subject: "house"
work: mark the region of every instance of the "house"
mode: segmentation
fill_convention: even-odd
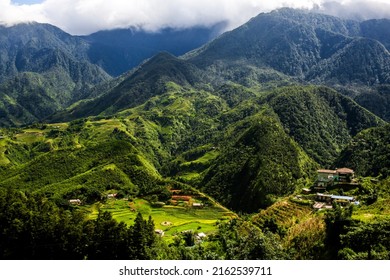
[[[317,171],[317,179],[316,183],[314,187],[317,191],[325,191],[327,187],[343,184],[353,185],[352,180],[354,177],[354,172],[352,169],[346,168],[339,168],[335,170],[321,169]]]
[[[352,169],[346,168],[338,168],[340,169],[336,169],[336,171],[338,175],[338,181],[341,182],[351,182],[354,177],[354,171]]]
[[[201,232],[199,233],[198,233],[194,235],[195,241],[197,243],[201,243],[207,236],[205,233]]]
[[[310,194],[311,192],[312,191],[308,188],[303,188],[302,191],[303,194]]]
[[[193,202],[192,207],[197,208],[203,208],[203,204],[201,203],[194,203]]]
[[[345,205],[344,206],[351,204],[350,203],[355,201],[355,198],[353,197],[348,196],[344,196],[332,195],[332,201],[333,201],[341,205]]]
[[[338,203],[338,204],[346,206],[347,205],[355,201],[355,198],[350,196],[346,196],[334,195],[329,194],[317,193],[316,195],[316,199],[318,202],[318,203],[322,202],[323,203],[330,204],[334,202]]]
[[[328,194],[318,193],[316,195],[316,199],[319,201],[327,203],[331,203],[332,201],[332,195]]]
[[[337,175],[337,171],[335,170],[321,169],[317,171],[317,180],[320,182],[326,182],[333,181]]]
[[[332,184],[336,179],[337,181],[337,172],[338,171],[334,170],[321,169],[317,171],[317,186],[320,187],[325,187],[330,184]]]
[[[118,193],[113,193],[115,194],[109,194],[108,193],[107,198],[111,199],[116,198],[117,194]]]
[[[155,233],[161,237],[163,237],[165,233],[164,232],[164,231],[160,229],[156,229],[155,232]]]
[[[79,199],[70,199],[69,202],[70,204],[75,205],[81,205],[81,200]]]
[[[177,189],[173,189],[169,191],[173,194],[180,194],[181,192],[181,190]]]

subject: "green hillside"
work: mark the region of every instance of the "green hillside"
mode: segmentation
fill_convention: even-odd
[[[81,39],[70,35],[53,26],[46,24],[30,23],[32,24],[20,24],[9,27],[0,26],[0,96],[3,101],[0,107],[1,112],[0,121],[1,126],[18,126],[41,121],[45,118],[81,99],[88,97],[90,89],[94,86],[109,80],[110,76],[98,66],[90,63],[87,58],[88,44]]]
[[[257,16],[242,26],[179,58],[165,52],[156,55],[122,76],[112,79],[99,67],[87,61],[88,44],[49,25],[17,25],[9,29],[0,26],[0,180],[0,258],[56,258],[56,252],[65,259],[309,259],[389,259],[390,245],[388,241],[390,204],[389,175],[389,116],[387,107],[390,59],[385,31],[388,21],[358,22],[293,9],[282,9]],[[341,175],[327,177],[331,182],[325,190],[318,190],[317,169],[353,168],[356,176],[344,182]],[[21,255],[19,245],[26,249],[25,256]],[[57,245],[44,246],[45,240]],[[318,197],[320,191],[330,195]],[[324,198],[334,202],[318,201]],[[6,48],[10,44],[16,48]]]
[[[389,165],[390,167],[390,153],[389,149],[390,137],[389,125],[369,129],[361,132],[355,137],[351,141],[343,150],[335,163],[339,166],[350,166],[355,169],[358,174],[362,176],[373,176],[375,177],[381,175],[384,179],[390,175]]]
[[[53,124],[33,133],[26,131],[3,140],[3,170],[0,185],[28,190],[40,190],[66,199],[84,192],[103,192],[112,188],[125,189],[132,193],[139,194],[163,193],[170,178],[190,184],[210,195],[226,206],[238,211],[253,212],[272,204],[277,197],[289,195],[308,181],[319,164],[330,165],[341,150],[356,133],[367,127],[383,125],[382,121],[349,99],[327,88],[315,87],[287,87],[267,92],[257,92],[237,85],[223,86],[214,93],[168,82],[164,86],[167,92],[151,98],[140,106],[120,112],[115,118],[102,119],[94,118],[74,121],[60,126]]]
[[[357,104],[352,100],[326,87],[289,87],[276,90],[267,97],[267,101],[276,112],[288,134],[293,137],[309,155],[317,162],[324,166],[330,166],[351,138],[363,129],[385,124],[386,123]]]

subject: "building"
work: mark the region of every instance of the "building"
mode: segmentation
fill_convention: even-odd
[[[321,169],[317,171],[317,180],[314,189],[318,191],[325,191],[327,187],[330,187],[335,185],[344,184],[349,184],[353,185],[352,181],[354,178],[354,172],[352,169],[346,168],[339,168],[335,170]]]
[[[81,200],[79,199],[70,199],[69,202],[70,204],[75,205],[81,205]]]
[[[311,192],[312,191],[308,188],[303,188],[302,191],[303,194],[310,194]]]
[[[116,198],[117,194],[115,193],[113,194],[109,194],[108,193],[107,198],[112,199]]]
[[[346,168],[340,168],[336,170],[338,176],[338,180],[339,182],[343,182],[350,183],[354,177],[354,171],[352,169]]]
[[[341,205],[346,206],[353,202],[355,202],[355,198],[350,196],[344,196],[328,194],[318,193],[316,195],[316,202],[313,207],[316,209],[325,208],[326,204],[328,205],[333,203],[334,202]],[[354,203],[357,204],[359,203]]]
[[[317,171],[317,180],[315,185],[314,188],[317,191],[326,191],[327,187],[333,186],[335,180],[338,180],[337,173],[335,170],[321,169]]]
[[[192,207],[197,208],[203,208],[203,204],[201,203],[194,203],[193,202]]]
[[[316,199],[321,202],[330,203],[332,202],[332,195],[328,194],[318,193],[316,195]]]
[[[344,206],[348,205],[356,200],[354,199],[356,198],[348,196],[344,196],[332,195],[332,203],[333,201],[341,205],[345,205]]]
[[[322,169],[317,171],[317,186],[320,187],[325,187],[330,184],[331,184],[336,180],[338,179],[336,170],[332,170]]]

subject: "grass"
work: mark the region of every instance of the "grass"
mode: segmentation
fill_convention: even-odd
[[[180,178],[184,180],[189,181],[196,180],[201,178],[201,175],[199,173],[195,172],[186,172],[182,174],[180,174],[179,178]]]
[[[312,210],[310,206],[301,205],[290,200],[281,200],[264,210],[263,210],[258,214],[254,216],[255,223],[262,225],[266,220],[270,218],[274,218],[277,224],[284,227],[288,228],[296,224],[308,219],[312,217]]]
[[[165,233],[164,238],[170,240],[176,234],[186,230],[191,230],[201,232],[208,234],[217,230],[217,221],[230,219],[232,213],[227,211],[224,209],[217,206],[206,207],[202,209],[195,209],[190,207],[172,206],[167,205],[161,208],[154,208],[146,201],[142,199],[136,199],[132,202],[121,200],[110,199],[104,204],[95,204],[91,206],[85,206],[84,208],[91,213],[89,216],[93,219],[97,217],[99,209],[110,212],[115,220],[119,222],[123,222],[131,226],[138,212],[140,212],[146,220],[150,215],[154,221],[156,229],[162,229]]]
[[[201,157],[193,161],[187,162],[184,164],[182,165],[188,165],[196,163],[198,163],[206,165],[210,163],[211,161],[215,159],[219,156],[220,152],[215,150],[213,150],[206,153]]]
[[[9,160],[5,155],[5,151],[8,149],[6,148],[7,140],[5,139],[0,139],[0,165],[6,165],[11,162]]]
[[[16,135],[17,140],[24,143],[29,144],[31,144],[35,142],[40,142],[44,141],[45,138],[43,132],[40,130],[33,130],[29,129],[31,130],[26,130],[22,133]]]
[[[370,205],[365,205],[358,207],[355,208],[353,212],[352,218],[358,220],[365,222],[369,222],[376,218],[385,218],[390,217],[390,198],[383,198]]]

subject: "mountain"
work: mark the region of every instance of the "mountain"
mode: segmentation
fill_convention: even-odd
[[[169,58],[182,66],[169,65],[166,61],[160,64],[162,57],[168,57],[167,53],[161,54],[142,64],[136,71],[124,76],[121,84],[106,92],[98,99],[72,108],[73,117],[80,117],[101,114],[113,114],[124,108],[139,105],[149,97],[162,93],[161,86],[156,85],[156,79],[151,77],[158,73],[165,77],[161,80],[169,80],[170,72],[175,67],[173,76],[178,75],[187,76],[191,72],[192,78],[200,76],[201,83],[195,82],[198,88],[204,88],[204,84],[215,90],[226,83],[237,83],[249,88],[268,90],[278,86],[297,84],[308,84],[327,85],[352,98],[368,109],[373,110],[367,99],[379,97],[366,89],[387,85],[390,81],[390,54],[387,48],[385,27],[390,21],[386,20],[375,22],[371,21],[363,22],[344,20],[335,17],[299,10],[281,9],[272,12],[259,15],[237,29],[225,33],[209,43],[178,58]],[[387,120],[387,114],[382,110],[376,110],[379,116]],[[173,81],[182,85],[184,80],[178,81],[176,76]],[[194,87],[194,82],[184,81]],[[143,82],[143,89],[138,88]],[[179,75],[177,71],[185,71]],[[145,98],[138,99],[142,94]],[[155,83],[155,88],[149,85]]]
[[[140,105],[153,96],[160,95],[166,92],[166,82],[172,82],[181,86],[191,87],[206,82],[201,78],[205,76],[195,66],[183,60],[181,60],[166,52],[162,52],[152,58],[143,64],[134,71],[130,72],[126,77],[122,77],[122,81],[102,95],[89,101],[73,107],[65,113],[61,113],[52,120],[59,120],[64,116],[66,120],[95,115],[109,115],[114,114],[122,110]]]
[[[390,85],[380,85],[375,87],[367,87],[365,91],[360,94],[355,98],[356,102],[357,102],[370,111],[387,121],[390,121],[390,112],[389,108],[390,104]]]
[[[220,147],[220,154],[209,168],[200,184],[205,192],[216,198],[228,207],[237,211],[254,212],[261,208],[265,208],[273,203],[276,197],[283,196],[293,193],[301,179],[310,176],[316,165],[292,139],[285,132],[277,117],[272,115],[272,111],[265,111],[231,125],[227,131],[227,135]]]
[[[340,94],[335,91],[325,87],[289,87],[276,90],[269,95],[266,102],[270,105],[277,114],[286,131],[306,152],[312,159],[324,166],[330,167],[343,147],[359,132],[367,128],[384,125],[386,123],[373,114],[364,109],[351,99]]]
[[[159,32],[151,33],[129,29],[103,31],[87,36],[80,37],[70,35],[56,27],[48,24],[31,23],[29,24],[20,24],[10,27],[0,26],[0,95],[3,101],[0,105],[0,124],[7,126],[16,126],[40,121],[82,99],[88,99],[101,95],[99,91],[117,84],[124,78],[119,76],[115,81],[111,81],[111,77],[105,71],[115,76],[122,74],[158,52],[166,49],[176,54],[180,54],[197,47],[219,34],[224,25],[220,24],[209,28],[194,28],[179,30],[165,29]],[[92,89],[95,85],[99,85],[96,89]],[[107,85],[100,85],[105,81]]]
[[[378,41],[382,43],[387,49],[388,50],[390,50],[390,23],[389,19],[371,19],[373,20],[368,20],[361,23],[360,25],[361,31],[361,35],[364,37],[370,38]]]
[[[95,85],[109,80],[110,76],[99,67],[90,63],[87,57],[88,44],[84,41],[68,34],[53,26],[46,24],[31,23],[33,24],[21,24],[10,27],[0,27],[0,95],[3,101],[0,107],[1,112],[0,123],[7,126],[20,125],[39,121],[79,100],[88,96],[88,91]]]
[[[55,60],[55,55],[62,55],[77,61],[87,59],[88,44],[86,44],[84,40],[70,35],[56,27],[48,24],[32,23],[27,24],[20,24],[9,27],[0,26],[0,51],[1,55],[0,72],[0,81],[4,81],[4,79],[14,76],[20,72],[36,72],[41,73],[47,71],[60,61]]]
[[[146,59],[151,57],[160,52],[165,51],[177,56],[184,54],[203,45],[213,39],[221,33],[225,26],[224,22],[210,27],[197,27],[182,29],[165,28],[156,32],[147,32],[135,29],[121,29],[101,31],[81,37],[91,45],[87,53],[91,62],[100,66],[108,73],[113,76],[118,76],[137,66]]]
[[[238,211],[253,212],[272,204],[277,197],[291,194],[313,176],[313,172],[320,166],[331,166],[339,153],[358,132],[370,127],[384,125],[385,122],[361,107],[352,100],[326,87],[304,86],[291,86],[264,92],[254,91],[239,85],[225,85],[214,92],[191,86],[191,75],[180,75],[185,73],[185,67],[180,72],[164,71],[177,79],[182,85],[163,79],[160,86],[165,90],[156,95],[138,101],[139,105],[116,113],[115,117],[94,117],[73,121],[68,124],[53,124],[39,130],[32,129],[30,134],[26,132],[16,137],[17,141],[7,140],[3,147],[3,172],[0,177],[4,184],[15,186],[30,186],[42,191],[56,186],[58,192],[67,191],[73,181],[78,186],[89,186],[94,174],[112,163],[119,169],[118,174],[127,174],[124,178],[115,180],[121,190],[130,179],[138,190],[148,194],[155,179],[163,185],[168,179],[182,182],[195,186],[229,207]],[[154,58],[177,67],[182,66],[178,59],[166,54]],[[117,150],[122,146],[125,151],[116,157]],[[136,100],[138,90],[128,100]],[[50,172],[41,169],[49,170],[49,166],[58,166]],[[137,173],[144,169],[149,173],[142,175]],[[119,99],[118,104],[124,104],[123,99]],[[143,187],[145,179],[149,183]]]
[[[150,241],[156,239],[153,221],[142,222],[141,212],[156,217],[156,226],[169,233],[142,249],[154,248],[146,256],[159,258],[266,258],[323,259],[323,258],[366,259],[387,259],[390,246],[386,239],[389,231],[389,127],[387,106],[389,54],[386,36],[387,21],[348,21],[289,8],[259,15],[244,25],[180,57],[162,51],[118,77],[110,78],[101,67],[120,73],[135,57],[129,56],[122,64],[118,63],[131,47],[118,47],[129,31],[113,31],[119,42],[103,42],[111,39],[111,32],[103,32],[89,38],[73,37],[51,26],[18,25],[24,41],[11,50],[4,35],[3,58],[13,67],[4,67],[4,80],[0,83],[0,215],[6,226],[1,232],[2,256],[20,256],[20,240],[32,248],[32,256],[58,256],[56,247],[47,246],[48,235],[69,259],[75,251],[78,258],[107,256],[100,248],[112,253],[113,258],[119,258],[118,248],[133,248],[134,236],[142,236],[132,229],[148,224]],[[313,186],[318,168],[353,167],[357,176],[348,187],[335,186],[326,190],[333,195],[348,195],[359,201],[352,208],[333,204],[333,209],[319,212],[312,210],[316,195],[302,190]],[[206,243],[195,244],[195,231],[212,233]],[[69,247],[58,241],[77,239],[77,243]],[[23,125],[44,119],[46,123]],[[48,248],[45,254],[33,248]]]
[[[353,98],[362,105],[371,110],[375,108],[365,100],[372,98],[376,104],[382,100],[373,94],[368,97],[363,97],[372,92],[366,88],[390,84],[390,54],[388,48],[388,27],[390,23],[388,19],[358,22],[299,10],[281,9],[272,12],[259,15],[237,29],[225,33],[215,40],[196,50],[185,55],[185,59],[204,70],[210,75],[215,75],[219,77],[219,82],[224,83],[228,80],[251,86],[265,87],[271,81],[275,84],[282,84],[287,82],[323,84],[336,89]],[[388,120],[388,116],[377,110],[379,116]]]
[[[336,162],[337,166],[349,166],[355,169],[358,175],[363,176],[377,176],[382,175],[383,179],[390,175],[390,152],[389,148],[390,138],[390,125],[367,129],[361,132],[352,139],[348,145],[344,148]]]
[[[298,10],[286,9],[281,9],[270,13],[259,15],[240,27],[227,33],[187,56],[192,63],[203,68],[207,68],[214,64],[219,63],[231,64],[238,61],[242,64],[248,64],[260,68],[270,68],[305,81],[319,83],[338,83],[344,85],[352,83],[370,84],[390,82],[387,74],[390,61],[389,53],[380,41],[373,38],[381,39],[385,44],[384,35],[374,35],[367,37],[375,25],[343,20],[330,16],[316,14]],[[385,21],[388,25],[390,21]]]

